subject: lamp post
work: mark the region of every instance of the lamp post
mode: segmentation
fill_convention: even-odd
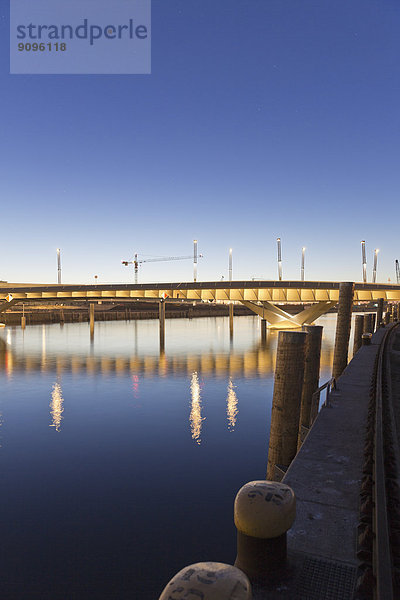
[[[59,286],[61,283],[61,261],[60,252],[60,248],[57,248],[57,266],[58,282]]]
[[[374,260],[373,267],[372,282],[375,283],[376,283],[377,265],[377,259],[379,251],[379,249],[375,249],[374,252]]]
[[[197,240],[194,240],[194,259],[193,263],[194,273],[194,277],[193,279],[195,283],[197,280],[197,264],[198,260],[197,245],[198,244]]]
[[[283,280],[282,279],[282,265],[281,246],[281,238],[277,238],[277,242],[278,260],[278,273],[279,281]]]
[[[367,272],[366,257],[365,244],[365,240],[362,240],[361,243],[362,253],[362,257],[363,277],[363,282],[366,283],[367,281]]]

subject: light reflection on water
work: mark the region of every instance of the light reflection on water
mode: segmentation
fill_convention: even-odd
[[[202,422],[204,418],[201,413],[201,391],[197,372],[192,373],[190,389],[191,387],[191,400],[190,423],[192,439],[200,446],[201,440],[201,432]]]
[[[11,328],[1,333],[8,345],[0,347],[0,384],[2,388],[0,431],[2,436],[0,454],[3,493],[0,497],[0,513],[4,521],[3,543],[9,548],[1,576],[15,596],[23,598],[22,589],[36,581],[37,598],[104,597],[133,598],[139,589],[141,600],[155,599],[170,577],[184,565],[203,560],[234,561],[235,533],[232,524],[232,503],[236,492],[246,481],[265,477],[277,333],[269,331],[265,342],[261,342],[258,317],[235,317],[233,342],[229,337],[229,318],[175,319],[166,321],[165,353],[159,353],[158,321],[145,321],[97,323],[92,344],[87,323]],[[329,379],[331,369],[335,315],[327,315],[317,321],[324,326],[321,381]]]
[[[185,339],[179,338],[179,344],[174,343],[175,338],[171,335],[171,344],[166,353],[159,354],[155,335],[151,350],[141,352],[130,345],[126,330],[132,326],[118,323],[96,324],[96,331],[98,338],[91,348],[85,341],[87,334],[85,324],[70,324],[59,330],[56,325],[41,326],[41,342],[39,343],[35,326],[23,333],[16,328],[7,330],[7,347],[0,355],[0,367],[10,378],[15,372],[48,372],[81,374],[110,375],[122,376],[135,372],[142,375],[163,377],[200,372],[203,376],[230,377],[264,377],[274,371],[277,332],[269,332],[267,341],[263,343],[254,331],[250,329],[249,344],[244,345],[242,339],[230,345],[219,338],[222,325],[215,324],[214,330],[207,342],[194,349],[196,337],[192,338],[187,330]],[[334,355],[330,330],[323,340],[323,351],[321,357],[321,372],[329,370]],[[68,335],[68,328],[77,329],[72,337]],[[104,338],[111,339],[114,343],[106,344]],[[115,338],[121,341],[114,350]],[[253,317],[242,317],[242,321],[249,319],[253,321]],[[136,327],[147,322],[135,322]],[[217,321],[223,318],[203,320]],[[214,332],[216,340],[211,339]],[[148,331],[145,327],[145,338]],[[193,323],[186,325],[191,328]]]
[[[230,377],[228,384],[227,409],[227,413],[228,427],[230,431],[234,431],[236,423],[238,411],[238,399],[235,390],[235,386]]]
[[[55,427],[56,431],[59,432],[61,425],[63,409],[63,404],[64,400],[62,394],[62,390],[60,385],[57,381],[53,386],[50,405],[52,422],[49,426]]]

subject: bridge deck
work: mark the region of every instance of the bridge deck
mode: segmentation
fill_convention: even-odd
[[[323,301],[338,301],[340,282],[298,281],[274,281],[230,281],[157,283],[139,284],[99,284],[93,285],[83,284],[69,285],[14,283],[0,284],[0,300],[11,294],[15,300],[43,300],[76,299],[95,300],[108,299],[183,299],[205,301],[239,301],[298,302],[303,303]],[[391,301],[400,301],[400,285],[387,284],[355,283],[354,301],[372,301],[381,298]]]

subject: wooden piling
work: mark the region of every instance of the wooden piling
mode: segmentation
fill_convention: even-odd
[[[353,357],[362,345],[362,336],[364,329],[364,315],[356,315],[355,318],[355,322],[353,344]]]
[[[393,322],[393,304],[388,304],[387,307],[387,312],[389,316],[389,321],[387,322]]]
[[[319,382],[321,347],[323,326],[318,326],[309,325],[302,328],[307,334],[305,348],[305,356],[304,375],[301,402],[298,437],[298,450],[303,442],[302,432],[310,427],[311,407],[313,394],[318,388]]]
[[[376,328],[378,329],[380,326],[383,319],[383,310],[384,300],[383,298],[379,298],[378,301],[378,305],[376,315]]]
[[[279,470],[284,472],[295,456],[297,449],[297,442],[303,381],[304,375],[305,350],[306,338],[308,334],[304,332],[280,331],[278,341],[271,421],[267,473],[267,479],[273,481],[281,478],[277,475],[276,465]]]
[[[363,332],[364,333],[373,333],[372,326],[372,313],[365,313],[364,317]]]
[[[341,282],[339,290],[339,300],[336,331],[333,364],[333,378],[338,379],[346,367],[348,359],[348,348],[351,326],[352,307],[354,292],[354,282]]]

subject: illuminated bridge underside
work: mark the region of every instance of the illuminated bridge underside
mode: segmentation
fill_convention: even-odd
[[[81,300],[89,301],[107,300],[156,300],[160,299],[173,300],[212,301],[252,303],[251,309],[267,319],[273,327],[287,326],[297,327],[305,323],[309,323],[328,310],[339,298],[339,282],[295,281],[220,281],[214,282],[136,284],[59,285],[31,284],[0,284],[0,301],[5,299],[9,293],[16,302],[30,301]],[[388,284],[355,283],[354,301],[373,301],[382,298],[388,301],[400,301],[400,285]],[[279,309],[274,303],[324,303],[319,307],[310,307],[298,315],[292,316]],[[252,305],[261,302],[263,306]]]
[[[261,305],[246,301],[241,301],[244,305],[267,321],[272,329],[294,329],[306,324],[311,324],[319,317],[335,305],[336,301],[324,301],[316,303],[295,315],[291,315],[269,302],[262,302]]]

